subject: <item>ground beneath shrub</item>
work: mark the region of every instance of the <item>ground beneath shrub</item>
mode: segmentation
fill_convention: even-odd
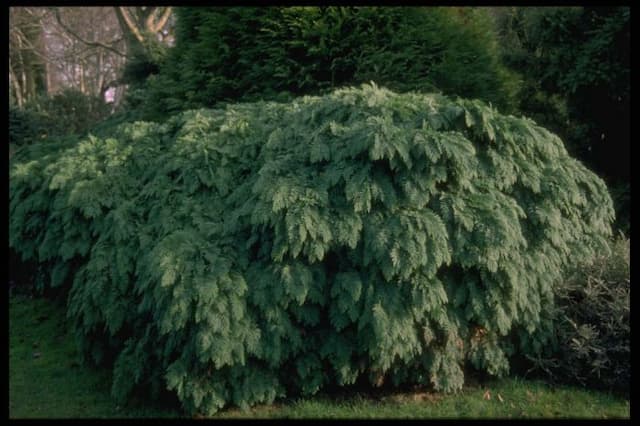
[[[64,308],[44,299],[15,295],[10,297],[9,350],[9,418],[112,418],[133,417],[144,418],[183,417],[177,406],[172,409],[170,404],[151,404],[142,400],[133,401],[126,407],[117,406],[110,397],[110,378],[108,372],[93,370],[80,364],[72,335],[67,328]],[[310,399],[291,399],[268,406],[258,406],[246,411],[231,409],[219,413],[216,418],[600,418],[630,418],[630,401],[602,393],[567,387],[552,387],[540,382],[517,379],[508,379],[494,382],[472,383],[454,396],[421,391],[364,393],[333,395],[322,394]]]

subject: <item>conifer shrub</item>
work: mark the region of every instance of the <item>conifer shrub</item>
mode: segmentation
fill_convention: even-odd
[[[551,337],[552,284],[571,261],[606,249],[613,212],[604,182],[567,154],[560,139],[529,120],[500,114],[482,102],[415,93],[398,94],[372,85],[338,90],[322,97],[302,97],[288,103],[265,102],[227,105],[224,109],[187,111],[161,124],[144,122],[121,124],[109,138],[92,137],[58,149],[36,145],[20,151],[12,161],[10,187],[10,245],[26,259],[35,259],[49,272],[50,285],[68,291],[68,311],[87,359],[113,368],[113,396],[125,400],[133,391],[174,392],[187,412],[210,414],[229,404],[245,407],[287,395],[312,395],[324,387],[369,382],[375,386],[411,384],[452,392],[462,388],[466,366],[497,376],[507,374],[511,354],[538,350]]]
[[[503,109],[515,106],[517,79],[500,61],[495,30],[488,12],[480,8],[315,6],[311,7],[182,7],[176,9],[176,44],[157,73],[149,78],[142,98],[132,101],[132,106],[146,119],[162,120],[172,113],[189,108],[211,108],[222,102],[289,99],[294,96],[325,94],[339,87],[359,85],[373,80],[395,91],[441,91],[445,94],[481,99]]]

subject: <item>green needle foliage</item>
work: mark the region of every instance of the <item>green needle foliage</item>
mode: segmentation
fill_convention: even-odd
[[[412,7],[371,7],[315,6],[311,7],[182,7],[176,9],[176,44],[156,75],[151,76],[138,102],[133,95],[130,100],[144,119],[162,120],[169,115],[190,108],[213,107],[223,101],[285,100],[293,96],[325,94],[339,87],[354,86],[373,80],[397,92],[415,91],[432,92],[440,90],[445,94],[481,99],[503,109],[514,108],[518,81],[501,63],[496,34],[487,10],[472,8]]]
[[[611,200],[603,182],[567,153],[560,139],[529,120],[501,115],[482,102],[415,93],[397,94],[373,85],[338,90],[322,97],[303,97],[289,103],[268,102],[228,105],[225,109],[186,111],[161,124],[140,122],[120,125],[108,139],[89,137],[74,145],[38,144],[19,150],[12,160],[10,178],[10,245],[27,260],[38,260],[48,285],[68,293],[68,316],[74,321],[79,343],[87,358],[113,367],[113,395],[125,401],[132,391],[149,388],[154,396],[166,389],[176,393],[188,413],[212,414],[226,405],[245,407],[287,395],[312,395],[324,387],[357,382],[427,385],[446,392],[461,389],[467,364],[497,377],[508,372],[510,354],[539,352],[551,336],[552,285],[571,261],[606,249],[613,213]]]

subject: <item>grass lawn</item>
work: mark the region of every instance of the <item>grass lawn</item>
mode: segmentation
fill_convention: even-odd
[[[134,401],[125,407],[118,407],[110,397],[110,376],[107,372],[99,371],[80,365],[72,334],[67,329],[64,308],[43,299],[33,299],[22,296],[11,296],[9,306],[9,418],[101,418],[130,417],[184,417],[178,407]],[[318,396],[312,399],[283,401],[270,406],[259,406],[246,411],[231,409],[218,413],[217,418],[493,418],[630,418],[630,405],[628,400],[602,393],[567,387],[551,387],[543,383],[518,379],[507,379],[464,388],[459,394],[449,395],[422,392],[389,394],[376,397],[361,395],[341,397]]]

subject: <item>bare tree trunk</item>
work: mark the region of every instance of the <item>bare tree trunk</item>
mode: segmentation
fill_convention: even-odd
[[[159,49],[157,35],[171,21],[172,7],[134,7],[115,6],[100,8],[32,7],[10,7],[9,53],[11,65],[9,87],[16,103],[23,105],[28,104],[32,98],[41,93],[50,95],[62,87],[75,87],[85,94],[102,95],[111,87],[116,88],[115,100],[120,101],[126,88],[120,82],[124,65],[131,59],[156,64],[162,59],[163,51]]]
[[[172,11],[172,7],[165,7],[161,16],[158,16],[162,7],[150,7],[144,11],[140,8],[135,8],[133,11],[126,7],[121,6],[119,7],[114,7],[119,23],[120,22],[127,46],[127,55],[146,54],[145,42],[148,42],[147,37],[151,36],[155,38],[155,34],[163,28],[171,16]]]
[[[114,107],[121,105],[127,87],[122,85],[120,85],[115,88],[114,97]]]
[[[47,78],[45,62],[40,51],[43,42],[42,29],[37,18],[30,8],[11,8],[10,12],[13,16],[10,20],[11,29],[9,34],[10,38],[9,43],[10,49],[9,56],[15,58],[12,62],[15,81],[12,87],[20,86],[20,93],[16,95],[16,101],[19,97],[23,105],[36,96],[40,90],[45,88]]]
[[[51,96],[53,89],[52,91],[51,71],[51,65],[49,61],[46,61],[45,64],[46,70],[45,68],[46,78],[46,93]]]
[[[18,69],[20,73],[20,80],[16,79],[16,87],[19,88],[19,92],[17,95],[21,100],[20,104],[21,108],[26,102],[28,98],[27,89],[27,80],[25,70],[25,65],[22,53],[22,44],[21,39],[18,39],[18,57],[19,61],[18,65]]]
[[[85,84],[84,71],[84,65],[82,62],[79,64],[80,70],[80,91],[84,94],[86,94]]]
[[[29,94],[28,89],[27,76],[23,67],[21,70],[21,82],[22,94],[26,102],[27,99],[28,101],[28,96]]]
[[[127,12],[126,7],[114,7],[116,15],[122,29],[123,34],[126,46],[126,56],[131,57],[138,53],[144,53],[144,48],[143,44],[144,39],[130,14]]]
[[[98,50],[97,59],[97,83],[95,87],[95,91],[94,95],[99,96],[103,96],[102,92],[104,81],[104,76],[105,74],[103,70],[103,52]],[[101,99],[104,101],[104,98]]]
[[[10,65],[9,72],[10,70],[10,82],[12,82],[14,88],[16,101],[18,105],[18,107],[22,108],[24,104],[24,99],[22,95],[22,90],[20,86],[20,84],[13,70]]]

